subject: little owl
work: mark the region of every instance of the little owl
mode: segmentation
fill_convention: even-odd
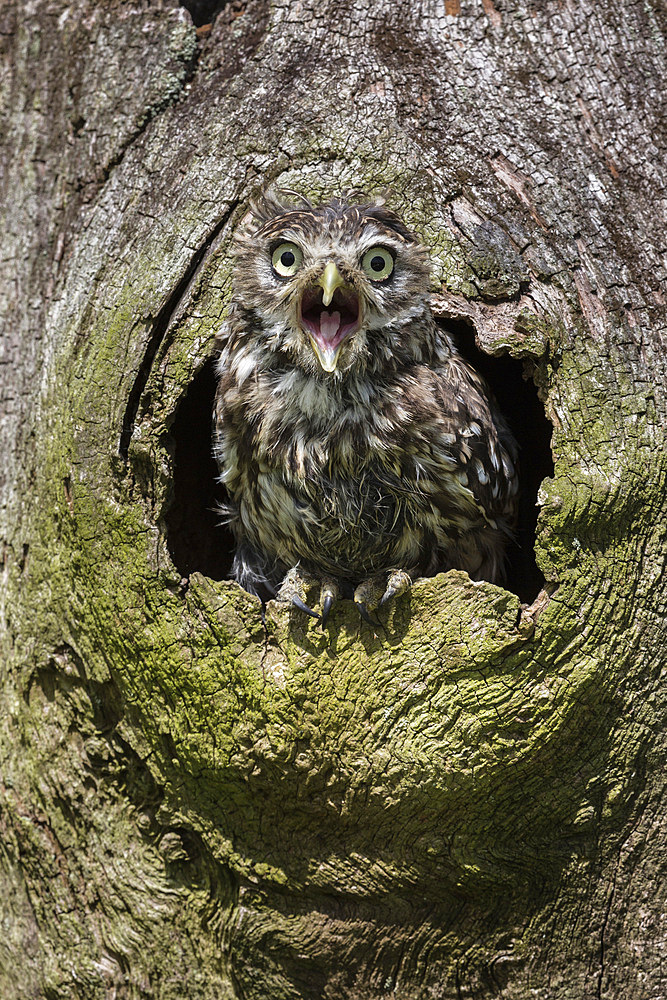
[[[390,598],[406,590],[414,577],[458,567],[475,579],[495,581],[502,577],[503,552],[515,522],[517,498],[516,445],[483,379],[460,355],[450,336],[434,320],[429,303],[428,254],[402,220],[377,200],[354,204],[336,199],[319,207],[286,205],[271,193],[253,211],[257,227],[237,237],[233,295],[229,318],[221,335],[214,436],[216,457],[229,499],[226,513],[236,541],[233,575],[242,587],[265,600],[274,595],[319,618],[305,603],[307,587],[318,583],[323,625],[337,596],[353,596],[363,617]]]

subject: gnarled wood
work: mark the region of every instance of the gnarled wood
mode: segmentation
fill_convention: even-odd
[[[4,997],[292,1000],[465,998],[655,1000],[664,996],[664,718],[658,685],[665,663],[665,371],[661,88],[664,77],[664,10],[657,4],[490,2],[229,4],[198,38],[187,12],[171,2],[7,1],[1,13],[2,362],[0,366],[2,591],[1,882],[5,902],[0,950],[0,991]],[[553,426],[554,475],[542,483],[536,552],[546,585],[530,608],[511,592],[453,572],[419,584],[384,614],[384,632],[374,637],[345,603],[334,610],[327,632],[274,604],[263,629],[257,602],[227,581],[174,564],[172,531],[187,531],[187,499],[174,519],[174,428],[208,362],[229,294],[229,244],[254,194],[271,181],[322,199],[349,187],[389,191],[392,204],[432,250],[434,304],[443,321],[472,323],[483,351],[523,358]]]

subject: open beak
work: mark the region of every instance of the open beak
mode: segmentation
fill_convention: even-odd
[[[309,337],[314,351],[324,372],[332,372],[336,369],[341,348],[350,335],[359,328],[359,300],[355,291],[347,287],[335,263],[329,261],[316,285],[305,291],[301,304],[301,322]]]

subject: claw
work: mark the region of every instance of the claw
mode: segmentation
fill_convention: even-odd
[[[332,607],[339,596],[339,586],[335,579],[328,577],[324,577],[321,584],[320,601],[322,608],[321,621],[321,625],[324,630]]]
[[[392,587],[388,587],[380,601],[380,606],[384,605],[385,603],[393,597],[399,592],[396,588]]]
[[[334,594],[328,593],[325,597],[322,604],[321,625],[323,630],[326,626],[329,614],[334,603]]]
[[[410,576],[404,571],[398,569],[392,571],[387,582],[387,586],[385,592],[380,601],[380,607],[394,596],[398,596],[406,592],[410,587],[412,582]]]
[[[291,600],[292,605],[293,605],[310,616],[316,619],[320,619],[320,615],[307,606],[303,600],[296,595],[292,595]]]
[[[368,609],[365,602],[355,600],[355,604],[363,620],[371,626],[374,638],[378,639],[378,633],[386,634],[383,626],[380,622],[373,619],[369,613]]]
[[[380,627],[380,623],[374,620],[370,615],[366,605],[364,602],[355,601],[356,606],[363,620],[373,627],[374,630]]]

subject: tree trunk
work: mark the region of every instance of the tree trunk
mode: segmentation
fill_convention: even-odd
[[[231,0],[210,27],[195,28],[187,11],[168,0],[5,0],[1,12],[2,349],[0,375],[2,537],[1,885],[0,995],[12,998],[211,1000],[510,998],[514,1000],[665,1000],[665,830],[659,826],[667,741],[658,679],[665,665],[665,495],[664,176],[664,7],[655,0],[617,5],[608,0],[425,0],[364,4]],[[384,614],[376,636],[344,601],[326,629],[272,604],[263,627],[257,601],[226,579],[230,541],[215,519],[216,484],[209,454],[213,344],[230,292],[230,241],[255,195],[272,182],[320,200],[354,187],[385,196],[431,250],[436,313],[487,369],[523,443],[524,522],[506,590],[453,571],[421,582]]]

